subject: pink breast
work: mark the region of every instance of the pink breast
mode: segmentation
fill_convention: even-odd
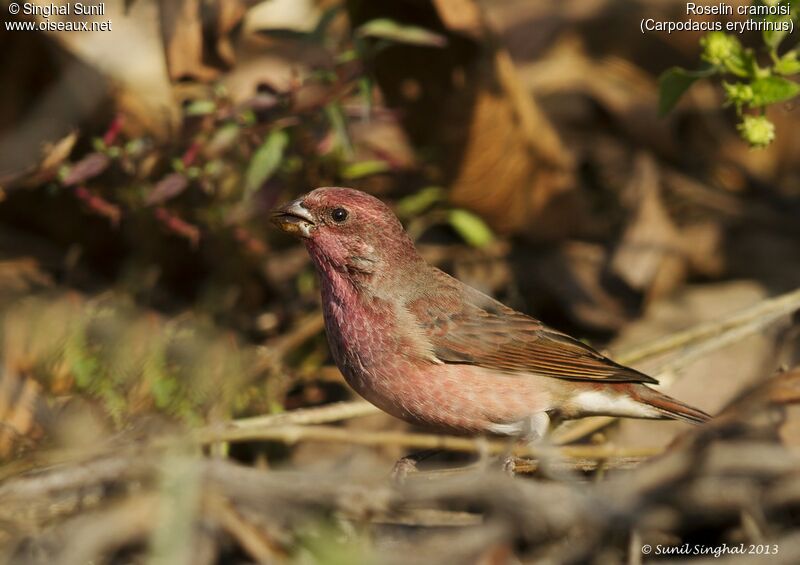
[[[529,376],[513,376],[469,365],[452,365],[435,363],[430,353],[420,352],[420,345],[409,332],[409,328],[398,328],[397,317],[389,303],[374,299],[365,300],[354,292],[350,285],[339,284],[323,285],[323,302],[328,339],[334,359],[350,385],[363,397],[388,413],[411,422],[459,432],[484,432],[494,423],[511,423],[523,420],[552,406],[552,398],[544,378]]]
[[[551,396],[541,378],[524,376],[510,376],[468,365],[429,365],[425,367],[414,367],[406,363],[400,363],[397,371],[389,372],[373,382],[367,398],[388,412],[412,422],[458,431],[469,432],[485,431],[494,424],[518,422],[552,407]],[[398,414],[396,407],[402,408]]]

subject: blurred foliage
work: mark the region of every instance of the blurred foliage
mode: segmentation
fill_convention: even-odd
[[[214,86],[211,97],[185,100],[181,136],[165,144],[148,137],[127,137],[123,134],[125,117],[118,116],[103,135],[92,138],[92,151],[73,159],[74,133],[61,141],[70,141],[68,148],[56,143],[35,180],[49,183],[51,191],[70,190],[85,206],[87,210],[117,226],[124,217],[149,209],[162,228],[196,247],[205,235],[229,231],[252,252],[263,253],[263,246],[248,227],[248,222],[270,208],[286,187],[310,187],[356,180],[399,171],[404,167],[390,156],[360,160],[355,157],[350,123],[370,119],[374,87],[368,61],[373,54],[398,42],[435,48],[446,44],[443,37],[418,27],[402,25],[388,19],[376,19],[360,26],[343,41],[336,41],[325,34],[340,6],[328,9],[310,32],[293,32],[291,37],[326,47],[334,66],[319,68],[303,81],[295,81],[290,89],[279,92],[266,85],[246,102],[235,104],[223,85]],[[470,243],[486,240],[486,235],[470,236],[477,228],[464,229],[463,213],[450,222]]]
[[[212,411],[224,407],[242,410],[253,392],[245,386],[256,374],[255,350],[239,345],[233,333],[221,333],[189,317],[166,320],[152,313],[140,313],[134,306],[108,296],[86,301],[74,295],[59,297],[40,296],[24,299],[6,312],[1,337],[6,368],[34,379],[47,391],[58,396],[72,392],[85,393],[99,400],[116,423],[124,423],[130,416],[156,410],[190,422],[204,421]]]
[[[790,49],[780,49],[790,37],[790,33],[800,22],[800,0],[773,0],[769,1],[754,1],[753,6],[783,7],[782,13],[771,15],[752,15],[753,21],[773,24],[771,29],[764,29],[761,34],[762,44],[758,51],[748,47],[744,47],[736,35],[719,31],[708,32],[700,41],[702,49],[701,57],[706,67],[692,71],[677,67],[670,68],[660,76],[660,99],[659,108],[662,115],[670,111],[694,82],[700,79],[715,77],[721,78],[725,96],[725,105],[734,107],[740,120],[737,128],[742,138],[753,147],[760,148],[768,146],[775,138],[775,126],[764,114],[768,106],[788,101],[800,94],[800,83],[790,78],[800,74],[799,48],[795,45]],[[768,61],[759,63],[759,56],[762,52]]]
[[[56,295],[35,293],[9,305],[2,328],[3,359],[11,374],[36,381],[45,394],[61,398],[80,393],[97,400],[117,427],[137,415],[155,411],[194,424],[216,417],[283,411],[293,381],[281,373],[284,352],[298,374],[318,372],[327,354],[321,337],[307,347],[259,353],[238,342],[256,327],[260,336],[286,331],[286,316],[281,308],[245,325],[228,323],[231,306],[248,289],[238,265],[245,263],[255,272],[260,262],[275,254],[264,217],[279,201],[321,185],[368,183],[377,177],[403,174],[410,166],[388,152],[366,151],[354,140],[352,127],[374,120],[376,90],[369,61],[373,54],[400,42],[435,49],[447,43],[442,35],[381,18],[344,33],[331,33],[331,25],[343,9],[338,4],[324,10],[310,32],[273,30],[265,34],[308,43],[327,52],[326,61],[280,90],[263,81],[246,100],[238,99],[219,81],[184,98],[180,127],[165,140],[128,126],[128,116],[119,111],[98,134],[75,130],[46,148],[36,169],[3,181],[4,189],[35,188],[55,202],[77,202],[83,211],[105,225],[111,238],[122,238],[130,248],[123,253],[113,251],[115,288],[93,299],[91,294]],[[399,201],[398,212],[406,221],[421,222],[422,230],[436,224],[448,226],[469,245],[484,246],[492,239],[492,232],[477,215],[447,206],[444,189],[429,186]],[[154,291],[157,279],[185,257],[208,257],[210,274],[190,303],[169,301],[178,293],[168,293],[158,307],[186,312],[171,318],[143,308],[140,298]],[[256,284],[285,284],[303,299],[290,308],[302,307],[316,300],[316,282],[309,265],[286,272],[277,259],[279,274],[255,276]],[[75,224],[76,232],[66,234],[66,244],[82,248],[77,230],[86,230],[90,248],[98,239],[89,226]],[[258,298],[242,302],[241,309],[261,302]],[[25,212],[39,215],[38,204]],[[95,260],[111,263],[103,254]]]

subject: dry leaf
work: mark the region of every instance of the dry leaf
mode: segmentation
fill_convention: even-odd
[[[159,4],[160,8],[159,12],[162,34],[170,79],[174,81],[189,78],[202,82],[208,82],[214,80],[218,75],[217,70],[203,63],[203,32],[202,9],[200,0],[160,0]]]
[[[44,153],[44,157],[39,166],[40,173],[45,173],[54,170],[62,164],[69,156],[78,138],[77,131],[73,131],[53,144],[47,144]]]
[[[656,164],[652,157],[641,153],[634,164],[634,170],[627,190],[633,194],[637,201],[632,217],[610,262],[611,271],[620,278],[631,288],[643,294],[648,301],[668,293],[685,279],[687,267],[680,235],[661,201],[660,181]]]

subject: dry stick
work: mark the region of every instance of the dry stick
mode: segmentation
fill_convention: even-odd
[[[590,458],[582,458],[578,457],[565,460],[556,460],[548,462],[547,467],[548,472],[578,472],[578,473],[595,471],[602,472],[608,470],[625,470],[634,469],[651,458],[653,454],[645,456],[618,456],[611,459],[604,459],[600,457]],[[416,482],[437,480],[462,476],[466,474],[485,467],[481,461],[469,465],[454,467],[436,468],[428,470],[418,470],[408,475],[405,480],[411,483]],[[540,459],[521,458],[514,462],[513,473],[517,475],[536,474],[541,468]],[[624,447],[619,451],[625,451]]]
[[[259,440],[266,441],[274,441],[292,444],[302,441],[313,441],[331,443],[343,443],[370,446],[384,446],[389,445],[422,450],[433,449],[472,453],[502,454],[508,452],[509,446],[507,441],[488,441],[482,438],[472,438],[434,434],[427,434],[386,431],[360,431],[330,426],[283,425],[266,427],[241,429],[237,428],[226,428],[220,429],[206,428],[195,431],[191,436],[194,441],[204,444],[222,441],[230,442]],[[661,453],[661,448],[627,448],[604,445],[583,445],[581,446],[565,446],[557,449],[558,454],[565,458],[602,459],[620,457],[646,457]],[[553,451],[552,447],[541,447],[517,446],[514,450],[514,454],[520,456],[534,456]]]
[[[57,562],[71,565],[81,565],[98,561],[103,556],[117,549],[140,541],[152,532],[159,503],[159,497],[155,494],[139,494],[109,508],[95,512],[82,514],[53,527],[49,532],[41,535],[44,540],[50,541],[49,547],[60,548]]]
[[[286,354],[316,335],[324,329],[324,322],[322,313],[317,311],[304,317],[286,334],[274,340],[269,346],[265,346],[260,349],[265,363],[270,363],[285,356]]]
[[[245,518],[229,500],[213,491],[205,494],[204,501],[207,513],[258,563],[271,563],[286,558],[285,552],[263,531],[257,526]]]
[[[365,401],[347,401],[333,403],[320,407],[299,409],[280,414],[253,417],[234,420],[220,424],[227,430],[243,430],[294,424],[304,424],[304,425],[329,423],[335,421],[350,419],[380,412],[378,408]],[[212,426],[208,429],[218,429]]]
[[[642,345],[618,352],[615,357],[618,362],[628,365],[666,353],[674,351],[684,346],[707,340],[757,320],[763,321],[763,325],[768,325],[781,317],[792,313],[800,307],[800,288],[776,297],[764,300],[759,303],[734,314],[720,321],[702,323],[686,330],[677,332]]]

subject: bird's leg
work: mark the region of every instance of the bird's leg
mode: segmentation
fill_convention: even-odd
[[[547,435],[552,423],[556,423],[558,418],[552,417],[546,412],[540,412],[532,415],[526,420],[519,436],[515,440],[523,439],[527,444],[541,444]],[[510,450],[503,459],[502,468],[504,472],[510,476],[514,477],[517,464],[517,458],[513,455]]]
[[[417,464],[443,451],[438,449],[429,449],[410,454],[398,460],[394,465],[391,474],[392,481],[398,484],[402,484],[406,479],[409,474],[418,471]]]
[[[504,473],[510,477],[514,477],[516,473],[517,459],[513,454],[513,446],[519,441],[520,437],[514,437],[509,444],[508,448],[501,460],[502,462],[502,469]]]

